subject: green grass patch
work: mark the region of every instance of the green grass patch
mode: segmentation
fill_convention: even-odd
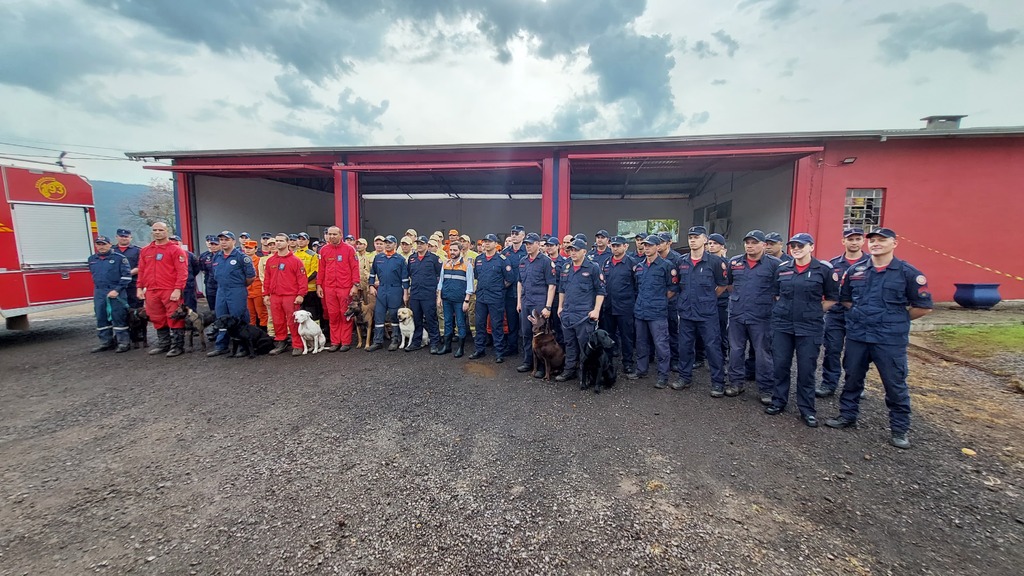
[[[1015,325],[979,326],[955,326],[945,327],[933,332],[933,338],[945,347],[967,355],[978,357],[988,357],[995,354],[1010,352],[1024,353],[1024,323]]]

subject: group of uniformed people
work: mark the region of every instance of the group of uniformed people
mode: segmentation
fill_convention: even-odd
[[[890,228],[844,230],[844,253],[827,262],[813,257],[814,239],[807,233],[794,234],[785,244],[778,233],[752,230],[743,237],[743,254],[726,257],[726,239],[697,225],[688,230],[686,251],[673,251],[671,232],[634,235],[633,242],[599,229],[592,248],[585,234],[545,237],[512,225],[503,250],[495,233],[483,236],[476,253],[469,237],[451,229],[445,242],[438,231],[429,238],[409,229],[403,237],[376,236],[371,253],[364,238],[342,237],[339,227],[329,228],[318,251],[309,246],[309,235],[262,234],[262,244],[245,237],[240,251],[230,230],[207,238],[210,250],[199,255],[209,305],[219,316],[234,315],[269,331],[277,343],[271,354],[282,354],[290,344],[296,356],[303,348],[291,312],[306,307],[329,335],[328,351],[348,351],[352,343],[352,321],[344,316],[351,298],[365,289],[376,296],[371,352],[383,348],[386,323],[396,323],[399,307],[412,309],[415,335],[405,351],[422,349],[424,331],[432,354],[463,355],[470,336],[476,346],[469,359],[481,359],[492,345],[497,363],[520,355],[519,373],[533,371],[531,314],[540,314],[566,351],[565,368],[555,379],[561,383],[578,377],[582,349],[598,326],[611,334],[626,377],[632,381],[656,373],[655,388],[681,390],[691,386],[694,368],[708,365],[712,397],[738,396],[754,381],[767,415],[781,414],[788,404],[793,356],[797,365],[796,401],[803,422],[816,428],[815,398],[835,394],[842,368],[846,371],[838,416],[824,423],[839,429],[855,425],[867,367],[874,362],[885,386],[893,446],[909,447],[910,406],[906,380],[909,323],[933,307],[924,274],[892,255],[898,239]],[[150,354],[180,355],[184,324],[168,317],[181,300],[189,275],[189,253],[168,238],[166,224],[155,223],[152,243],[139,251],[119,230],[118,251],[102,236],[96,239],[97,253],[89,260],[96,284],[96,314],[101,343],[97,350],[129,348],[121,319],[134,282],[159,336]],[[227,336],[222,330],[209,357],[227,353]],[[817,362],[823,342],[825,349],[821,382],[815,387]],[[387,350],[398,350],[400,334],[396,326]]]

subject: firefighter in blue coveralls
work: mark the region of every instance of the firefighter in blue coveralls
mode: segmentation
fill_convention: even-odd
[[[137,297],[137,289],[138,269],[141,249],[132,243],[132,233],[130,229],[116,229],[117,243],[114,250],[127,258],[131,269],[132,276],[132,280],[126,290],[127,300],[129,308],[139,308],[144,305]]]
[[[516,368],[517,372],[524,373],[532,370],[534,361],[532,341],[533,325],[528,319],[535,310],[546,320],[551,316],[552,307],[557,286],[555,265],[541,249],[541,239],[537,233],[528,233],[524,239],[527,256],[521,259],[519,265],[519,280],[517,288],[519,318],[523,363]],[[533,375],[536,378],[543,378],[544,374],[543,363]]]
[[[827,397],[833,395],[838,385],[842,367],[841,360],[843,350],[845,346],[846,327],[845,323],[846,307],[838,303],[828,310],[825,317],[824,340],[824,356],[822,362],[821,383],[814,393],[818,397]],[[830,263],[841,278],[850,267],[861,262],[867,258],[862,249],[864,241],[863,229],[854,227],[844,230],[843,237],[844,253],[832,259]]]
[[[413,313],[414,327],[413,337],[405,349],[406,353],[423,348],[422,335],[425,328],[430,340],[430,353],[436,355],[441,348],[437,317],[436,290],[440,277],[442,265],[438,256],[428,250],[428,238],[421,235],[415,241],[416,249],[407,262],[410,284],[409,306]]]
[[[130,348],[130,340],[127,323],[127,311],[128,305],[125,290],[132,281],[131,269],[128,259],[119,252],[112,250],[110,240],[104,236],[98,236],[95,240],[96,253],[90,255],[87,262],[94,284],[94,311],[97,323],[97,335],[101,343],[90,351],[94,353],[114,349],[119,353],[127,352]]]
[[[775,383],[772,353],[771,323],[772,309],[775,303],[774,290],[777,269],[782,262],[766,252],[765,235],[761,230],[751,230],[743,239],[745,253],[732,257],[728,263],[728,275],[730,295],[728,328],[730,341],[729,384],[725,391],[726,396],[736,396],[743,392],[746,374],[745,353],[748,343],[753,348],[756,361],[755,376],[761,401],[765,405],[771,404]]]
[[[217,299],[215,311],[217,317],[228,315],[238,318],[248,325],[249,319],[247,300],[248,296],[248,287],[256,278],[256,272],[252,260],[235,246],[235,235],[231,232],[226,230],[217,235],[221,251],[215,254],[212,259],[213,275],[217,283]],[[218,332],[214,349],[207,353],[208,358],[228,353],[229,337],[225,328],[220,328]],[[239,347],[234,357],[243,357],[247,355],[243,347]]]
[[[204,292],[210,312],[216,309],[217,285],[213,273],[213,258],[220,249],[216,235],[208,235],[205,239],[207,244],[208,250],[201,253],[198,257],[201,269],[204,275]]]
[[[517,299],[517,287],[520,261],[526,256],[526,250],[523,244],[525,236],[525,228],[520,225],[512,225],[510,231],[509,239],[512,245],[503,249],[501,253],[509,262],[512,267],[514,277],[512,283],[506,291],[505,311],[508,334],[506,342],[506,356],[512,356],[518,354],[518,336],[520,332],[520,321],[519,314],[516,309]]]
[[[839,301],[839,275],[829,263],[812,258],[814,243],[811,234],[797,233],[787,244],[795,260],[780,264],[776,272],[773,292],[778,299],[774,306],[771,320],[775,383],[772,403],[764,409],[768,415],[780,414],[787,405],[790,392],[792,359],[795,351],[797,361],[797,379],[796,398],[802,420],[808,427],[817,427],[814,390],[815,373],[822,340],[824,311]]]
[[[603,274],[596,264],[587,257],[587,243],[580,239],[575,239],[569,249],[571,261],[565,264],[560,272],[559,285],[558,289],[561,296],[558,312],[562,324],[566,347],[566,359],[563,373],[556,377],[556,381],[563,382],[577,378],[577,369],[581,352],[596,328],[606,291]]]
[[[676,301],[679,318],[679,379],[671,383],[672,389],[682,389],[691,386],[695,351],[695,339],[698,331],[705,342],[716,342],[720,339],[717,309],[717,297],[728,287],[727,266],[725,260],[706,251],[707,231],[703,226],[694,226],[688,230],[689,255],[683,255],[677,267],[678,281],[678,294]],[[721,349],[716,346],[707,346],[706,355],[711,377],[711,396],[716,398],[724,396],[725,374]]]
[[[624,374],[628,378],[635,373],[634,344],[635,340],[634,311],[636,297],[636,289],[633,268],[638,262],[626,253],[629,243],[623,236],[614,236],[610,242],[610,258],[606,259],[602,269],[606,286],[606,295],[604,309],[601,316],[612,339],[618,344],[621,354]]]
[[[509,287],[515,283],[517,278],[517,271],[513,269],[511,261],[497,251],[498,240],[496,234],[487,234],[482,239],[483,254],[479,254],[474,263],[474,277],[477,283],[476,293],[475,324],[476,331],[474,336],[475,352],[468,358],[472,360],[481,358],[485,355],[487,335],[487,321],[489,317],[496,357],[494,362],[502,364],[504,356],[508,355],[502,319],[505,308],[505,295]]]
[[[641,244],[644,251],[644,258],[633,267],[637,293],[634,308],[634,319],[636,331],[636,344],[637,366],[636,373],[631,376],[627,373],[627,378],[632,379],[646,377],[653,345],[658,377],[655,387],[661,389],[668,387],[668,374],[670,370],[670,353],[668,323],[668,316],[675,313],[674,302],[670,302],[669,297],[674,294],[677,277],[677,269],[668,261],[660,257],[658,249],[663,240],[657,235],[649,235]]]
[[[840,413],[838,417],[826,420],[826,425],[835,429],[855,426],[859,410],[859,402],[869,364],[875,365],[883,384],[891,431],[890,444],[902,449],[910,448],[908,434],[911,412],[909,391],[906,382],[910,322],[931,312],[933,305],[925,276],[913,266],[894,257],[894,249],[898,243],[896,233],[888,228],[877,228],[867,234],[870,259],[849,268],[843,278],[840,293],[840,302],[848,308],[846,318],[847,336],[844,366],[846,377],[839,404]]]
[[[389,235],[384,238],[384,252],[376,255],[373,261],[368,282],[371,292],[377,297],[374,313],[374,330],[373,341],[367,351],[372,352],[382,348],[385,332],[385,322],[392,322],[392,338],[387,351],[395,351],[400,347],[401,335],[397,321],[397,310],[408,302],[410,282],[406,257],[396,251],[398,242],[394,235]]]

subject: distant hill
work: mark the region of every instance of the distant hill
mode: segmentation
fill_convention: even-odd
[[[132,203],[147,192],[149,187],[143,184],[128,184],[116,182],[89,180],[93,188],[96,214],[100,234],[113,237],[117,229],[125,227],[132,228],[132,226],[126,223],[121,211],[122,206]],[[150,239],[149,230],[133,230],[133,237],[136,244],[148,243]]]

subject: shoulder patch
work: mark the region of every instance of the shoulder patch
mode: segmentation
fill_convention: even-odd
[[[918,275],[915,279],[916,283],[922,286],[926,285],[927,284],[927,280],[925,276],[923,275]]]
[[[247,256],[243,258],[246,263],[252,263],[252,259]]]
[[[505,269],[507,270],[505,271],[511,271],[512,269],[511,265],[506,265]]]
[[[672,276],[676,276],[677,274],[677,270],[674,268],[672,268],[670,273],[671,273]]]
[[[837,272],[833,272],[832,277],[833,281],[839,282],[839,277]]]

